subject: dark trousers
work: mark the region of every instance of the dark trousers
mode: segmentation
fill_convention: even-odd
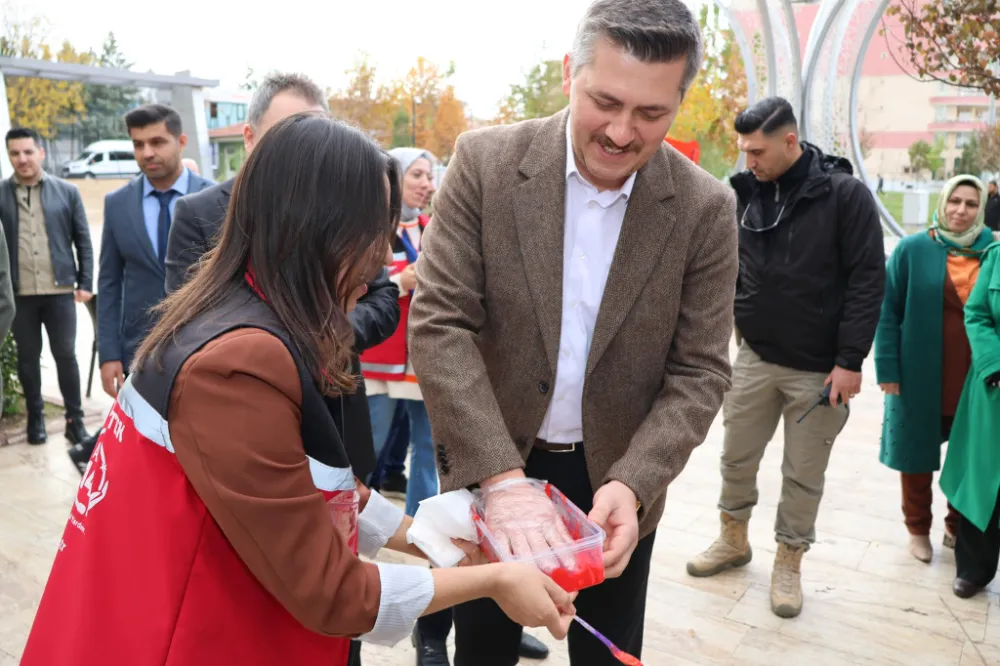
[[[581,591],[575,602],[578,615],[591,624],[624,651],[641,658],[648,577],[655,532],[640,541],[621,577]],[[522,627],[511,621],[492,600],[478,600],[453,608],[456,639],[455,666],[512,666],[517,664]],[[582,447],[578,445],[575,452],[557,453],[533,451],[524,470],[527,476],[547,480],[557,487],[586,514],[592,509],[593,493],[589,480]],[[607,648],[574,622],[568,636],[570,663],[575,666],[621,666]]]
[[[901,473],[902,507],[905,523],[910,534],[924,536],[929,535],[932,523],[933,479],[933,472],[925,473]],[[957,535],[960,514],[948,502],[946,515],[944,521],[947,534]],[[949,438],[954,416],[943,416],[941,422],[942,437],[946,442]]]
[[[981,531],[964,516],[960,519],[955,552],[957,577],[981,587],[988,585],[995,578],[1000,561],[1000,509],[1000,496],[998,496],[993,512],[985,532]]]
[[[403,401],[399,401],[396,406],[388,436],[371,478],[377,487],[389,476],[395,474],[402,474],[404,471],[410,440],[409,418],[406,405]]]
[[[42,415],[44,404],[41,391],[41,378],[42,326],[46,331],[50,347],[56,366],[59,386],[63,399],[67,418],[83,418],[80,377],[75,351],[76,329],[77,322],[74,297],[72,293],[66,294],[34,296],[16,296],[16,313],[12,328],[13,335],[18,349],[18,376],[23,389],[28,413]]]

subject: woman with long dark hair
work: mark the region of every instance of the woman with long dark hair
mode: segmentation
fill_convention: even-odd
[[[520,624],[546,627],[563,638],[573,611],[572,598],[532,565],[500,564],[444,569],[362,562],[356,553],[372,556],[383,546],[419,555],[404,540],[409,521],[394,505],[361,485],[352,473],[340,434],[322,396],[354,391],[358,380],[350,371],[353,334],[346,315],[384,262],[400,200],[391,160],[362,132],[321,116],[305,114],[290,117],[272,128],[253,151],[235,183],[221,240],[191,281],[162,304],[159,322],[140,348],[86,470],[22,659],[23,665],[182,666],[206,664],[345,666],[351,637],[391,645],[408,635],[417,617],[476,598],[492,597]]]

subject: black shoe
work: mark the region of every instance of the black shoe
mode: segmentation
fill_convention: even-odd
[[[82,476],[85,471],[95,447],[101,431],[97,431],[99,432],[89,436],[80,443],[73,446],[68,450],[68,454],[75,467],[76,467]]]
[[[418,628],[415,628],[412,635],[412,643],[416,649],[416,666],[450,666],[450,662],[448,656],[446,642],[441,640],[424,638]]]
[[[953,583],[953,591],[956,596],[960,598],[967,599],[972,597],[979,593],[983,588],[983,586],[976,585],[975,583],[956,577]]]
[[[402,473],[394,473],[385,477],[381,484],[380,493],[386,497],[392,497],[405,500],[407,489],[407,477]]]
[[[73,445],[79,445],[88,440],[90,436],[84,426],[82,417],[75,417],[66,419],[65,438]]]
[[[525,632],[522,635],[519,651],[519,656],[524,658],[541,660],[546,659],[549,655],[549,650],[547,646],[538,639],[531,635]]]
[[[36,414],[29,412],[27,420],[27,440],[29,444],[35,445],[44,444],[47,440],[47,436],[44,415],[40,413]]]

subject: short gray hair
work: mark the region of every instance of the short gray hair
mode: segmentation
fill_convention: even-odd
[[[262,80],[252,96],[247,115],[247,121],[252,127],[256,128],[269,108],[274,97],[278,94],[284,92],[291,92],[299,96],[309,103],[320,107],[329,112],[328,103],[326,97],[320,88],[310,79],[303,75],[295,73],[271,73]]]
[[[572,53],[573,75],[592,61],[594,46],[601,39],[607,39],[631,56],[644,63],[656,63],[671,62],[685,56],[686,64],[681,91],[685,93],[700,69],[703,56],[703,47],[700,27],[694,16],[681,0],[596,0],[588,9],[577,30]]]

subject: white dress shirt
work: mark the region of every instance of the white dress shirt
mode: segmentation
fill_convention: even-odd
[[[587,361],[594,330],[607,279],[617,245],[628,202],[635,180],[635,174],[631,175],[620,189],[599,191],[579,173],[573,152],[569,121],[567,124],[567,144],[561,332],[554,391],[537,438],[554,443],[582,442],[582,400]]]

